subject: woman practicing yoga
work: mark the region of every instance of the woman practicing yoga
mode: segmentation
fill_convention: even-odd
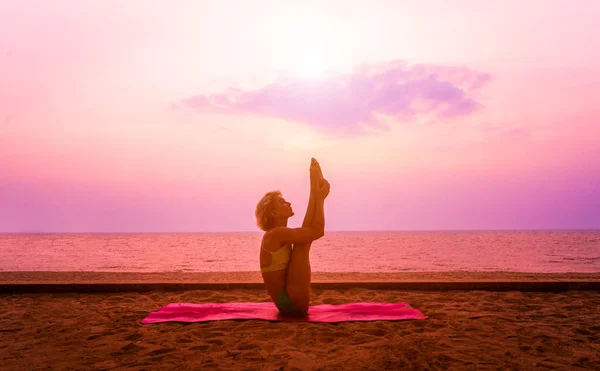
[[[305,217],[301,228],[287,228],[288,219],[294,215],[290,203],[285,200],[280,191],[268,192],[258,203],[255,213],[258,227],[265,232],[261,242],[260,263],[262,275],[269,294],[282,315],[287,316],[307,316],[311,292],[311,270],[309,258],[309,252],[312,241],[319,239],[324,235],[324,201],[330,190],[329,182],[323,178],[320,166],[313,157],[310,168],[310,197]]]

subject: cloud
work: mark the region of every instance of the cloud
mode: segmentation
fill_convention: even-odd
[[[471,96],[488,81],[491,76],[463,67],[452,67],[429,65],[408,66],[401,62],[392,62],[384,64],[360,66],[351,73],[332,75],[317,79],[302,79],[286,78],[255,90],[230,89],[224,93],[192,96],[177,103],[180,107],[191,108],[199,112],[244,115],[254,115],[278,118],[308,125],[327,135],[339,137],[359,135],[365,133],[364,126],[384,130],[388,127],[382,117],[388,117],[398,122],[407,121],[422,114],[433,114],[440,118],[451,118],[472,114],[482,106]]]

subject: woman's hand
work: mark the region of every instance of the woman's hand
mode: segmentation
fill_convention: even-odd
[[[318,190],[319,193],[322,198],[324,199],[329,195],[330,191],[330,183],[325,179],[323,179]]]

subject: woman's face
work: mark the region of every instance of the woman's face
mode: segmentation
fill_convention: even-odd
[[[294,213],[291,207],[291,203],[287,202],[284,197],[280,197],[276,202],[275,204],[274,211],[274,215],[277,217],[288,217],[288,218],[294,215]]]

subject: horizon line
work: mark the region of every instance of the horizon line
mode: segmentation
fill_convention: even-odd
[[[551,228],[515,229],[510,229],[403,229],[361,230],[326,230],[326,232],[331,232],[335,233],[346,232],[350,233],[357,232],[369,233],[370,232],[503,232],[520,231],[524,232],[547,231],[600,231],[600,228]],[[264,231],[256,230],[243,230],[241,231],[146,231],[142,232],[130,231],[84,232],[54,231],[41,231],[7,232],[0,231],[0,235],[12,235],[53,234],[175,234],[230,233],[264,233]]]

